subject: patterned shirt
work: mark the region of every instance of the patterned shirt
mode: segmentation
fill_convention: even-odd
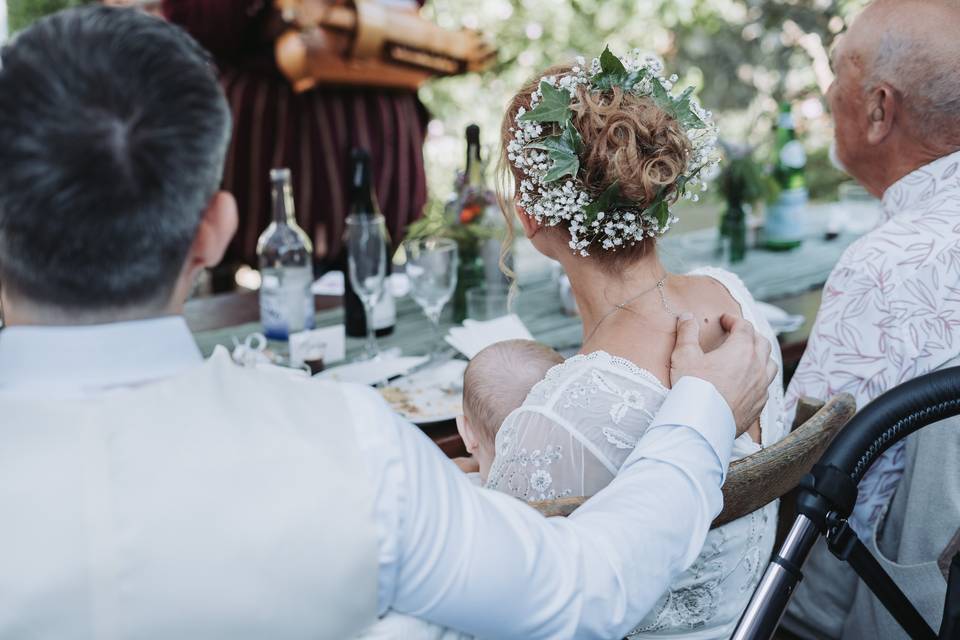
[[[960,353],[960,152],[952,153],[916,170],[888,188],[883,197],[884,222],[847,249],[825,285],[821,307],[805,353],[785,396],[788,415],[793,413],[797,400],[803,396],[825,399],[843,391],[853,394],[860,408],[891,387],[936,369]],[[858,502],[850,524],[862,535],[888,505],[903,472],[904,453],[902,440],[876,462],[861,482]]]

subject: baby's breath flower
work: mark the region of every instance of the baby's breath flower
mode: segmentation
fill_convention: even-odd
[[[561,183],[543,181],[553,163],[545,152],[529,148],[530,144],[545,136],[543,124],[519,120],[528,111],[522,107],[517,110],[515,125],[509,129],[512,136],[507,145],[507,159],[526,176],[519,183],[518,204],[538,222],[551,226],[565,224],[570,235],[568,245],[577,255],[589,256],[589,248],[595,244],[608,251],[616,251],[618,247],[631,246],[648,238],[661,237],[679,219],[669,214],[663,224],[644,209],[630,207],[588,215],[587,210],[592,201],[579,177],[567,178]],[[719,132],[712,120],[712,115],[692,99],[690,111],[704,122],[704,129],[690,128],[685,132],[691,144],[691,151],[683,179],[686,189],[681,189],[683,198],[696,202],[700,197],[692,191],[699,185],[701,191],[706,191],[707,185],[701,174],[709,176],[714,173],[719,160],[716,147]],[[660,59],[635,49],[622,63],[628,71],[645,70],[645,77],[630,90],[637,95],[646,96],[652,95],[654,81],[669,93],[679,79],[677,75],[663,76],[664,65]],[[578,57],[570,73],[562,77],[546,76],[541,80],[574,96],[581,84],[590,89],[593,78],[602,71],[599,58],[592,59],[588,69],[585,58]],[[530,96],[530,109],[535,109],[543,99],[539,86]]]

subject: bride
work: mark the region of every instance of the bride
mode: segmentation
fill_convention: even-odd
[[[658,256],[656,244],[675,221],[668,206],[684,195],[695,200],[701,172],[714,162],[716,131],[709,117],[684,93],[676,96],[657,59],[637,55],[623,62],[607,51],[589,67],[581,58],[573,65],[555,67],[520,91],[511,101],[502,126],[506,165],[516,188],[516,213],[524,232],[539,252],[559,262],[568,276],[584,326],[582,353],[553,368],[531,392],[522,407],[509,416],[496,436],[496,456],[486,486],[530,501],[594,494],[609,483],[647,428],[668,391],[670,355],[674,345],[677,315],[691,312],[700,322],[702,347],[708,351],[723,341],[722,316],[744,317],[771,343],[778,368],[782,368],[776,337],[738,277],[721,269],[703,268],[684,275],[668,273]],[[729,638],[756,585],[772,549],[778,505],[772,504],[710,532],[700,557],[639,624],[630,637]],[[733,459],[752,454],[784,437],[781,376],[776,376],[759,422],[734,442]]]
[[[656,243],[675,221],[668,206],[700,184],[700,172],[713,163],[716,133],[709,116],[689,100],[689,93],[671,94],[673,79],[662,78],[662,64],[650,57],[621,61],[607,51],[588,68],[584,62],[550,69],[543,78],[524,87],[510,103],[502,128],[506,164],[517,191],[516,213],[527,236],[541,253],[560,262],[568,275],[584,325],[582,353],[554,367],[503,424],[496,436],[496,453],[486,487],[530,501],[594,494],[609,483],[644,433],[667,395],[678,314],[691,313],[699,319],[702,345],[706,351],[720,345],[729,317],[745,317],[771,344],[778,369],[782,369],[776,337],[735,274],[705,267],[685,275],[669,274],[657,256]],[[710,532],[700,555],[629,637],[728,638],[761,577],[775,534],[777,507],[775,503]],[[757,423],[733,443],[733,459],[748,455],[783,438],[782,383],[779,374],[769,388],[769,400]],[[425,640],[456,640],[464,636],[404,616],[390,615],[362,638],[366,640],[403,637]]]

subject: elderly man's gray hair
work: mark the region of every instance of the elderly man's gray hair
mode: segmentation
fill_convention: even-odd
[[[935,37],[921,29],[912,29],[893,20],[886,20],[879,36],[872,60],[866,61],[865,89],[871,90],[885,82],[900,91],[912,118],[909,124],[917,133],[926,136],[935,136],[960,143],[960,40],[954,32],[960,24],[943,24],[944,33],[939,37]],[[960,0],[924,0],[932,5],[940,5],[953,9],[960,9]],[[911,0],[879,0],[885,4],[898,3]],[[913,4],[920,4],[919,0],[912,0]]]

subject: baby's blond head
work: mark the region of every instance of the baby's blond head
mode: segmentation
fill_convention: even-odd
[[[560,354],[546,346],[531,340],[509,340],[494,344],[479,352],[470,362],[464,374],[463,404],[466,428],[461,430],[468,448],[476,456],[481,467],[481,474],[484,478],[495,451],[494,443],[497,431],[511,412],[521,406],[534,385],[544,378],[548,370],[564,360]]]

